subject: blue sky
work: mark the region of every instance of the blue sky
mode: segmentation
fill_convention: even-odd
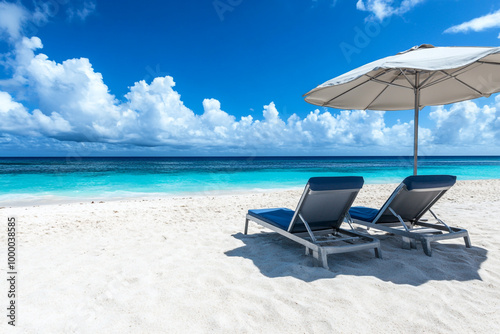
[[[233,0],[167,1],[32,0],[28,1],[0,1],[0,117],[0,156],[89,155],[352,155],[412,155],[413,111],[382,112],[318,108],[303,101],[302,95],[323,82],[368,62],[426,43],[438,46],[500,46],[500,4],[496,1],[418,0],[329,0],[265,1]],[[441,107],[427,107],[421,112],[420,151],[421,155],[500,154],[500,98],[492,97]]]

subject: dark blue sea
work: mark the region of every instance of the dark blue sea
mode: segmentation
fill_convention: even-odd
[[[109,198],[134,197],[161,194],[177,195],[213,193],[231,191],[246,191],[303,187],[310,177],[319,176],[341,176],[356,175],[365,177],[365,183],[397,183],[413,173],[413,157],[177,157],[173,158],[169,157],[59,157],[57,158],[0,158],[0,204],[5,205],[19,200],[24,201],[43,198],[50,199]],[[500,178],[500,157],[451,157],[421,157],[419,161],[419,174],[447,174],[456,175],[459,180],[490,179]]]

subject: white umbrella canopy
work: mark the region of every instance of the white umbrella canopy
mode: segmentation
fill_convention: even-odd
[[[435,47],[429,44],[425,44],[400,53],[372,62],[325,82],[304,95],[306,101],[315,105],[344,109],[395,110],[415,109],[414,156],[414,174],[417,174],[418,132],[418,113],[423,106],[441,105],[463,101],[481,97],[488,97],[492,94],[500,91],[500,47]]]

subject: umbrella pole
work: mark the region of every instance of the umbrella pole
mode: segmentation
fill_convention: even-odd
[[[417,175],[418,163],[418,134],[419,112],[419,103],[420,97],[419,76],[419,72],[416,72],[415,77],[415,84],[414,88],[415,92],[414,118],[414,162],[413,175]]]

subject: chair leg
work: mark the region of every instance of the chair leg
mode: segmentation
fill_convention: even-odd
[[[402,237],[402,248],[405,249],[410,249],[412,248],[411,239],[407,237]]]
[[[319,260],[319,255],[318,251],[312,250],[310,250],[314,259],[314,266],[317,267],[319,263],[320,259]]]
[[[327,260],[327,256],[326,252],[322,251],[321,252],[321,259],[322,265],[324,268],[328,270],[329,269]]]
[[[430,257],[431,255],[432,257],[432,251],[430,241],[429,242],[426,238],[425,240],[422,240],[421,243],[425,254]]]
[[[314,259],[314,266],[316,267],[320,265],[324,267],[325,269],[329,269],[327,261],[327,256],[326,252],[325,252],[320,249],[319,251],[311,250],[309,250],[306,246],[306,252],[312,252],[312,255]]]
[[[247,235],[248,231],[248,226],[249,222],[248,217],[245,222],[244,234]]]
[[[471,244],[469,235],[468,235],[464,237],[464,241],[465,241],[466,248],[471,248]]]

